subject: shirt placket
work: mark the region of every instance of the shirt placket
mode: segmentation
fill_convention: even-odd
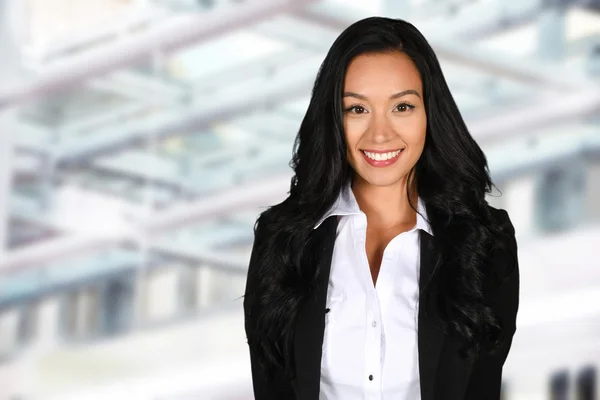
[[[365,399],[372,400],[381,400],[381,377],[382,341],[382,325],[380,308],[377,293],[373,285],[366,252],[366,217],[363,213],[357,220],[355,248],[359,255],[357,259],[362,260],[363,266],[361,275],[363,279],[367,302],[366,306],[365,323],[364,374],[363,378],[365,391]]]

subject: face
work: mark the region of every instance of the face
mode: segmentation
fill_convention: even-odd
[[[354,179],[373,185],[381,186],[400,185],[405,186],[408,174],[421,156],[425,142],[427,119],[423,101],[422,84],[419,72],[410,57],[400,52],[385,52],[387,53],[363,54],[353,59],[348,67],[344,84],[343,106],[344,114],[344,127],[347,146],[348,161],[356,173]]]

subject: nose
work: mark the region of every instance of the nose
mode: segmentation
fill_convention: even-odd
[[[369,135],[372,142],[377,144],[389,142],[395,135],[394,129],[390,121],[390,117],[382,113],[373,113],[372,115],[371,122],[369,128]]]

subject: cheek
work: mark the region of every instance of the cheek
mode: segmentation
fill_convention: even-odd
[[[424,118],[409,118],[399,121],[398,122],[395,127],[396,131],[401,133],[402,139],[406,142],[408,146],[414,148],[418,148],[423,147],[425,141],[427,124]]]
[[[362,134],[363,130],[360,125],[357,121],[344,121],[344,127],[345,137],[348,150],[348,157],[352,157],[352,155],[356,148]]]

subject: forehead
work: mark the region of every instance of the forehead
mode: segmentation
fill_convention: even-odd
[[[364,94],[384,92],[395,93],[401,90],[408,89],[417,89],[421,92],[421,81],[420,74],[413,61],[409,56],[402,52],[394,51],[395,52],[375,53],[368,53],[362,54],[354,58],[350,63],[347,69],[344,85],[344,90],[354,91]]]

